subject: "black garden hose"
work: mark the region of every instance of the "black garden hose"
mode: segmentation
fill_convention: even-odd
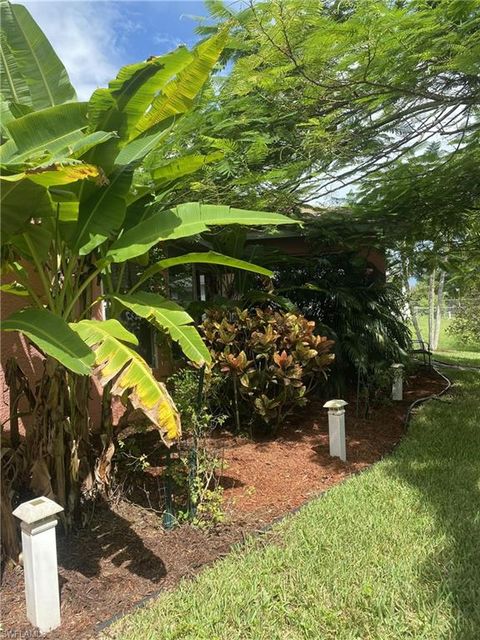
[[[405,415],[404,424],[408,427],[412,412],[415,407],[427,401],[440,398],[443,395],[451,388],[452,384],[451,380],[437,369],[434,365],[433,370],[441,377],[446,381],[447,385],[445,388],[438,393],[432,394],[423,398],[419,398],[410,404]]]

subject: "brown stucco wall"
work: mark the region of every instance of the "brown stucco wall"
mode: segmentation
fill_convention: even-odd
[[[1,389],[0,410],[0,420],[2,424],[8,420],[9,414],[9,394],[5,379],[5,364],[9,357],[15,357],[19,365],[25,374],[32,383],[39,378],[43,369],[42,357],[37,350],[30,346],[24,338],[15,332],[0,332],[0,385]],[[11,314],[25,306],[25,298],[1,292],[0,297],[0,314],[2,320],[8,318]],[[36,292],[40,290],[37,278],[31,277],[32,285]],[[10,282],[14,279],[11,275],[2,276],[2,284]],[[25,411],[26,406],[19,406],[20,412]],[[5,427],[8,429],[8,422]]]

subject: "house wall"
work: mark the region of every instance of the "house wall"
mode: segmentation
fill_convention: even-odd
[[[25,338],[16,332],[1,332],[0,337],[0,386],[1,390],[0,409],[0,422],[5,425],[8,431],[9,405],[9,392],[5,378],[5,363],[11,357],[15,357],[23,372],[32,383],[40,377],[43,369],[42,356],[36,349],[30,346]],[[2,321],[12,314],[25,306],[25,298],[1,292],[0,297],[0,314]],[[38,279],[34,273],[31,279],[32,286],[36,293],[41,290]],[[2,276],[2,285],[11,282],[14,278],[10,275]],[[19,406],[19,412],[25,411],[27,406]]]
[[[284,253],[285,254],[298,257],[307,256],[313,252],[312,242],[307,238],[301,236],[297,237],[266,237],[260,242],[265,246],[270,247]],[[366,244],[358,249],[358,255],[365,258],[377,269],[379,273],[385,275],[387,267],[385,252]],[[345,247],[332,245],[328,245],[321,248],[321,252],[327,255],[338,253],[346,253]],[[259,239],[250,241],[254,244],[260,244]],[[320,249],[315,246],[316,253]]]

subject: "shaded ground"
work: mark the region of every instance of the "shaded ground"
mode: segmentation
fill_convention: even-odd
[[[114,508],[107,505],[97,507],[90,529],[77,532],[69,538],[59,537],[58,545],[63,627],[45,637],[65,640],[87,638],[105,621],[129,610],[144,597],[175,585],[183,577],[193,575],[203,566],[227,553],[234,543],[242,541],[245,535],[262,527],[353,473],[360,471],[390,451],[402,436],[404,415],[407,407],[413,400],[439,391],[445,383],[434,374],[423,373],[409,379],[404,402],[377,406],[369,420],[356,418],[353,398],[347,409],[347,464],[328,456],[327,415],[320,402],[312,402],[299,417],[284,427],[275,440],[255,442],[223,435],[212,438],[212,447],[224,450],[226,466],[221,482],[224,487],[225,504],[228,515],[227,522],[209,531],[202,531],[185,525],[168,532],[162,529],[160,516],[136,504],[120,500]],[[23,589],[23,572],[21,567],[9,568],[4,573],[2,587],[2,619],[4,632],[21,634],[31,629],[26,619]]]

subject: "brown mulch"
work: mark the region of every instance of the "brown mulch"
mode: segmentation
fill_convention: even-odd
[[[242,541],[245,535],[261,528],[354,473],[362,470],[392,450],[404,433],[404,418],[408,405],[416,399],[438,392],[446,385],[434,372],[424,372],[412,376],[408,381],[403,402],[381,404],[375,407],[368,419],[356,418],[354,396],[350,397],[346,417],[348,462],[330,458],[328,452],[327,416],[321,402],[311,402],[303,412],[284,427],[274,440],[253,441],[222,434],[212,437],[212,447],[223,450],[226,465],[221,480],[228,517],[227,522],[207,531],[184,525],[169,531],[163,530],[160,516],[131,501],[120,500],[115,506],[102,505],[96,508],[90,527],[65,538],[59,529],[58,550],[62,615],[62,628],[45,635],[46,639],[79,640],[90,637],[107,621],[130,610],[142,599],[174,586],[181,578],[195,575],[201,568],[226,554],[234,543]],[[9,637],[28,637],[33,631],[26,618],[23,588],[23,568],[9,565],[3,572],[1,594],[3,632]]]

